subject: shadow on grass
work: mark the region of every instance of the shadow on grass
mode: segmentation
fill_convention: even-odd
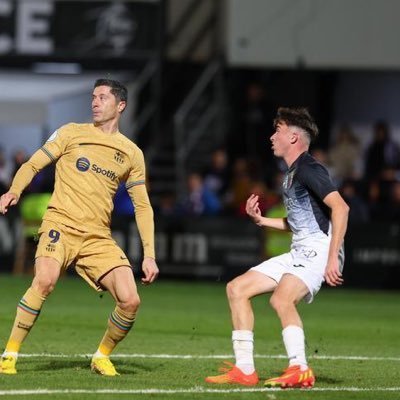
[[[339,385],[343,383],[344,381],[345,380],[337,379],[333,379],[333,378],[322,375],[317,375],[316,378],[316,382],[319,383],[323,383],[331,385]]]
[[[46,361],[42,363],[36,363],[35,371],[51,371],[74,370],[90,370],[90,359],[74,360],[66,360],[68,359]],[[160,368],[163,368],[163,365],[154,365],[150,366],[137,363],[129,361],[112,360],[118,372],[122,374],[133,374],[139,371],[148,372],[152,372]]]

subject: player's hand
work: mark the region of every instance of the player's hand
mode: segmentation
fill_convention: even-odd
[[[159,273],[159,270],[157,266],[156,262],[153,258],[147,257],[145,257],[142,263],[142,270],[144,274],[144,276],[141,280],[143,284],[147,285],[152,283],[157,277]]]
[[[328,263],[326,268],[324,277],[328,285],[333,286],[337,286],[342,285],[343,281],[342,274],[339,269],[339,263],[338,259],[333,260],[335,261],[329,261],[328,259]]]
[[[0,211],[3,215],[7,212],[9,207],[17,204],[19,199],[17,195],[13,193],[9,192],[7,192],[0,197]]]
[[[257,225],[261,225],[261,221],[262,217],[261,212],[259,206],[259,196],[257,195],[252,194],[247,200],[246,205],[246,212],[253,220]]]

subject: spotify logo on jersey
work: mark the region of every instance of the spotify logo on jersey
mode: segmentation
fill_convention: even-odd
[[[95,163],[92,166],[88,159],[84,157],[80,157],[76,162],[76,167],[79,171],[84,172],[88,171],[89,169],[95,173],[108,178],[112,180],[112,181],[116,181],[118,178],[117,174],[113,171],[108,169],[103,168]]]
[[[76,163],[76,167],[79,171],[84,172],[86,172],[90,167],[90,162],[87,158],[83,157],[82,157],[78,159]]]

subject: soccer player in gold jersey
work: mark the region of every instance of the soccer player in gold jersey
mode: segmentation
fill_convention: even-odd
[[[17,171],[10,188],[0,199],[0,213],[5,214],[9,207],[17,204],[22,193],[39,171],[52,162],[56,163],[56,170],[54,190],[39,232],[39,240],[35,257],[35,271],[32,283],[18,304],[15,321],[4,352],[0,360],[0,374],[15,374],[17,357],[23,342],[39,316],[43,303],[54,288],[62,271],[74,262],[77,273],[98,291],[108,290],[117,303],[109,318],[106,331],[91,361],[91,369],[101,375],[114,376],[118,374],[109,358],[116,345],[126,336],[134,323],[140,300],[130,264],[125,254],[112,238],[110,227],[113,198],[120,183],[124,182],[135,208],[135,216],[144,251],[142,284],[150,284],[157,278],[159,271],[155,260],[153,212],[145,185],[145,165],[142,151],[118,130],[119,119],[127,104],[127,90],[120,82],[109,79],[100,79],[95,82],[92,97],[92,107],[93,123],[87,124],[71,123],[63,126],[53,133],[42,147]]]

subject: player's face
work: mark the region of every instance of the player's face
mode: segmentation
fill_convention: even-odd
[[[111,88],[107,86],[99,86],[94,89],[92,96],[92,114],[94,123],[99,124],[108,122],[114,120],[118,119],[120,114],[123,110],[125,106],[125,102],[121,101],[118,102],[115,96],[111,92]]]
[[[272,149],[275,156],[279,157],[283,157],[286,155],[291,143],[291,138],[293,134],[292,129],[283,122],[277,124],[276,130],[274,134],[270,138],[272,145]]]

